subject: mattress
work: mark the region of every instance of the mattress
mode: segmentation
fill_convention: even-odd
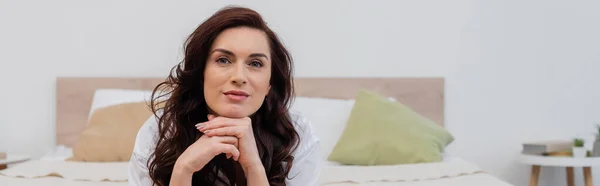
[[[49,152],[38,160],[32,160],[17,164],[6,169],[0,171],[0,186],[28,186],[32,185],[41,186],[55,186],[59,185],[64,186],[123,186],[128,185],[127,180],[127,170],[128,162],[93,163],[79,162],[72,162],[65,160],[72,155],[72,150],[63,146],[58,146],[53,151]]]
[[[476,173],[478,174],[464,175],[458,176],[432,180],[408,181],[404,181],[390,182],[382,181],[372,182],[356,183],[348,182],[344,183],[340,183],[320,184],[323,186],[513,186],[513,185],[498,179],[491,175],[484,173]]]
[[[80,181],[66,179],[58,177],[45,177],[29,179],[25,178],[19,178],[11,177],[0,175],[0,186],[33,186],[31,185],[40,186],[126,186],[129,184],[126,182],[114,182],[104,181],[100,182]]]
[[[127,163],[123,162],[115,163],[88,163],[61,161],[34,160],[21,163],[7,169],[0,171],[0,186],[16,186],[27,185],[48,186],[53,185],[76,186],[92,185],[97,186],[112,186],[127,185]]]
[[[508,186],[512,185],[497,178],[487,173],[474,164],[459,158],[447,158],[441,162],[384,166],[353,166],[341,165],[329,162],[323,163],[319,185],[324,186],[435,186],[441,185],[448,186]],[[20,186],[29,185],[48,186],[53,185],[76,186],[127,186],[127,170],[128,162],[91,163],[65,161],[66,158],[71,156],[71,149],[58,147],[55,151],[49,153],[41,159],[24,162],[0,171],[0,186]]]
[[[512,185],[487,173],[474,164],[459,158],[447,158],[441,162],[411,164],[380,166],[349,166],[326,163],[321,171],[320,185],[325,186],[372,186],[376,185],[387,186],[437,186],[441,185],[448,186],[512,186]]]

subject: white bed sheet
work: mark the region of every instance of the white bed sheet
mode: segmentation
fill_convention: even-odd
[[[0,186],[126,186],[129,184],[126,182],[98,182],[82,181],[78,181],[70,180],[58,177],[53,177],[31,178],[19,178],[11,177],[0,175]]]
[[[72,149],[64,146],[57,146],[53,151],[47,152],[44,156],[37,160],[31,160],[11,166],[7,169],[0,171],[0,186],[27,186],[31,185],[42,186],[122,186],[128,185],[127,178],[127,166],[128,162],[108,163],[95,163],[67,162],[66,159],[72,156]]]
[[[382,182],[360,183],[361,184],[353,183],[340,183],[324,184],[321,186],[513,186],[496,178],[488,174],[482,173],[477,174],[467,175],[464,176],[448,178],[436,180],[430,180],[414,182]],[[48,177],[31,179],[15,178],[3,176],[0,176],[0,186],[29,186],[33,185],[40,186],[114,186],[124,186],[129,185],[125,182],[98,182],[76,181],[55,177]]]
[[[439,185],[450,186],[512,186],[512,184],[501,180],[485,172],[478,166],[460,158],[452,157],[447,157],[444,161],[440,162],[415,164],[392,165],[386,166],[348,166],[331,163],[325,163],[321,172],[320,185],[327,186],[346,186],[350,185],[357,186],[369,186],[373,185],[394,186],[435,186]]]
[[[436,186],[442,185],[447,186],[513,186],[483,171],[477,166],[459,158],[446,156],[443,162],[417,165],[413,164],[406,165],[374,167],[345,166],[330,162],[324,162],[321,179],[321,186]],[[72,149],[62,146],[58,146],[53,151],[48,153],[39,160],[34,160],[18,164],[0,172],[0,186],[18,186],[33,185],[48,186],[53,185],[76,186],[121,186],[128,185],[126,178],[126,162],[107,164],[68,162],[64,161],[72,155]]]
[[[478,173],[474,174],[433,180],[414,181],[394,182],[378,182],[356,183],[338,183],[324,184],[321,186],[514,186],[495,177],[489,174],[483,173]]]

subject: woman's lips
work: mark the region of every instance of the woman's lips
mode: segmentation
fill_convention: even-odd
[[[249,97],[249,94],[243,91],[235,90],[231,90],[224,93],[224,95],[228,97],[230,99],[234,101],[242,101]]]
[[[248,96],[239,95],[231,94],[224,94],[230,99],[236,101],[241,101],[245,100]]]

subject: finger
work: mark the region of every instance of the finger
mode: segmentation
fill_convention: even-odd
[[[221,143],[234,145],[237,149],[239,139],[233,136],[213,136],[210,138],[215,138],[217,141]]]
[[[225,144],[229,144],[234,145],[237,149],[238,147],[238,139],[236,137],[230,136],[214,136],[209,138],[213,138],[218,141],[217,142]],[[226,155],[227,159],[233,158],[231,157],[234,156],[230,153],[226,153]]]
[[[204,128],[206,122],[202,122],[195,125],[195,127],[199,130],[203,128]],[[207,116],[209,121],[215,118],[216,118],[216,116],[212,114],[208,114]]]
[[[205,135],[211,136],[234,136],[237,138],[242,138],[243,136],[243,132],[240,127],[221,127],[223,128],[218,128],[204,131]]]
[[[215,136],[210,138],[215,138],[221,143],[227,144],[231,144],[232,145],[236,147],[234,148],[238,148],[238,139],[236,137],[230,136]],[[225,156],[228,160],[229,159],[233,156],[231,153],[226,153]]]
[[[220,152],[222,153],[231,154],[233,158],[233,159],[237,161],[239,158],[240,153],[238,149],[234,146],[230,144],[222,144],[223,145],[219,146],[220,148]]]
[[[213,119],[202,123],[196,124],[196,128],[202,132],[204,132],[207,130],[209,130],[217,128],[232,126],[234,126],[236,125],[236,121],[221,117],[218,117]]]

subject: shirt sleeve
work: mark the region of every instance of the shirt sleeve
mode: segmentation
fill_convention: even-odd
[[[149,157],[153,150],[152,149],[154,146],[157,133],[157,129],[158,123],[152,115],[145,123],[140,129],[136,137],[136,141],[133,150],[128,166],[128,179],[129,185],[134,186],[152,186],[153,183],[149,175],[149,170],[147,164],[148,157]]]
[[[315,186],[319,185],[319,176],[321,172],[322,161],[321,158],[319,145],[320,141],[314,133],[312,129],[311,124],[306,118],[299,116],[297,120],[298,124],[298,132],[300,136],[300,143],[294,154],[294,159],[290,173],[288,175],[288,180],[287,185],[292,186]]]
[[[149,175],[145,160],[135,153],[133,153],[129,163],[128,176],[128,181],[130,186],[152,186],[152,181]]]

